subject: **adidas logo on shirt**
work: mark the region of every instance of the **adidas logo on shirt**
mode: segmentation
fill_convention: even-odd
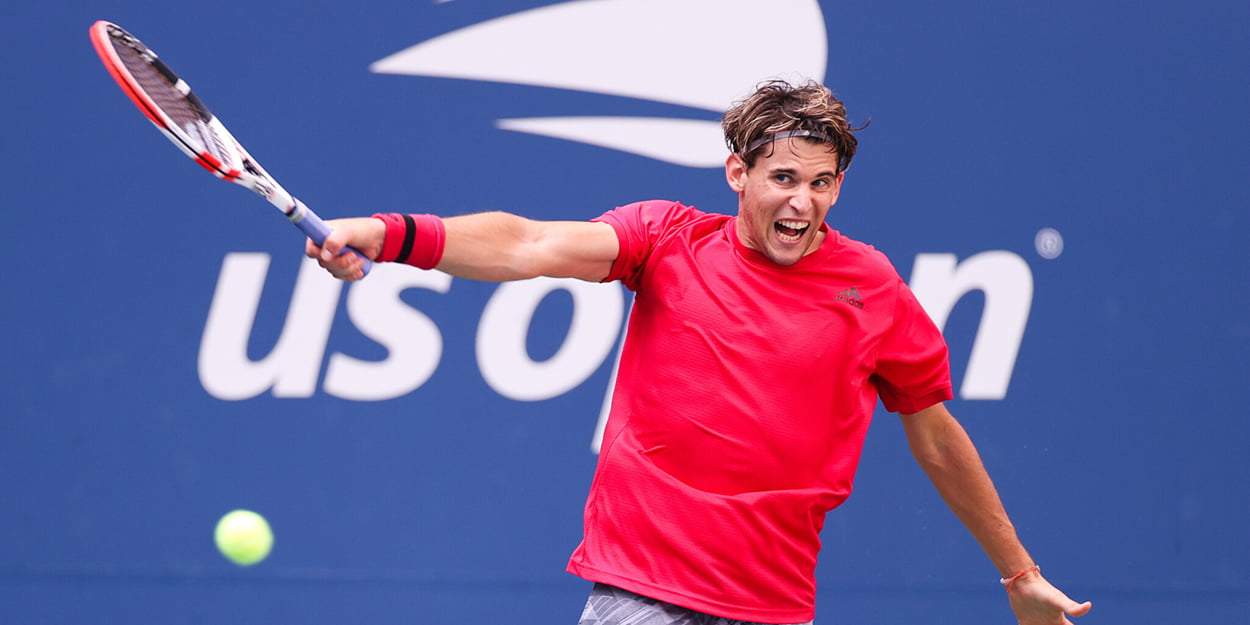
[[[836,301],[847,303],[860,309],[864,309],[864,302],[860,295],[855,287],[852,287],[841,292],[835,297]]]

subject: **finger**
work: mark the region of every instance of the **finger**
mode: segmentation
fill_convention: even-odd
[[[1078,604],[1074,602],[1072,606],[1065,610],[1065,613],[1070,616],[1077,617],[1087,614],[1092,609],[1092,602],[1086,600],[1086,602]]]
[[[346,245],[349,234],[346,228],[341,228],[333,231],[325,238],[321,245],[321,259],[328,261],[339,256]]]
[[[364,277],[364,272],[363,270],[364,262],[361,258],[354,254],[348,253],[344,253],[327,260],[318,259],[319,264],[328,269],[336,278],[347,281],[352,281],[360,279]]]
[[[306,239],[305,252],[307,257],[312,258],[319,258],[322,250],[311,238]]]

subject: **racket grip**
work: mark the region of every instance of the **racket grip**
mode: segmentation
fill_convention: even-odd
[[[333,230],[317,215],[296,199],[298,207],[303,210],[296,209],[290,217],[293,224],[319,245],[323,244],[325,239]],[[353,253],[364,261],[362,268],[363,275],[367,276],[372,268],[373,261],[354,247],[346,246],[340,254]]]

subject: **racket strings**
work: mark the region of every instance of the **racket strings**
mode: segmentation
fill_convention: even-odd
[[[223,163],[232,163],[234,156],[211,126],[212,115],[196,98],[186,83],[182,81],[140,42],[123,31],[110,31],[114,50],[127,71],[154,106],[192,141],[199,144],[190,147],[213,156]]]

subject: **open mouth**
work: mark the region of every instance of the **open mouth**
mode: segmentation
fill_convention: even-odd
[[[792,243],[800,241],[808,229],[810,224],[804,221],[792,220],[779,220],[774,223],[774,228],[783,242]]]

